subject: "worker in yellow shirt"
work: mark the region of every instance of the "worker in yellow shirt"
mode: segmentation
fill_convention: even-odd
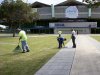
[[[28,52],[29,52],[29,48],[27,42],[27,36],[25,31],[20,29],[18,29],[19,33],[18,36],[19,34],[19,41],[21,42],[23,53]]]

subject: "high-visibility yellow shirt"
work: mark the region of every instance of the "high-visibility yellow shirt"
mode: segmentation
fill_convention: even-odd
[[[25,31],[23,30],[22,29],[19,33],[19,37],[21,37],[20,41],[27,41],[27,36]]]

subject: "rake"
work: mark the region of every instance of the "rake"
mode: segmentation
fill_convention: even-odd
[[[19,46],[20,41],[19,41],[17,46],[15,47],[14,52],[20,52],[21,50],[20,44]]]

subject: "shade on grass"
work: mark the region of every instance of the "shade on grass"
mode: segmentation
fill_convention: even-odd
[[[18,44],[18,38],[6,37],[8,38],[0,38],[0,75],[34,75],[35,72],[40,68],[54,55],[56,54],[54,53],[56,53],[60,50],[56,47],[58,46],[57,44],[57,39],[56,41],[57,36],[47,36],[41,37],[43,36],[38,36],[36,37],[29,37],[28,39],[28,43],[30,48],[30,52],[26,53],[24,53],[18,52],[20,53],[13,52],[13,51]],[[68,35],[66,36],[67,40],[68,41],[70,37],[70,35]]]
[[[100,42],[100,36],[90,36],[92,37]]]

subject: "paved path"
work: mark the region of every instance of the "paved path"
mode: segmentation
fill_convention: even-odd
[[[77,44],[78,46],[76,51],[74,60],[70,75],[100,75],[100,43],[99,43],[95,40],[91,38],[88,36],[79,36],[78,39]]]
[[[100,43],[99,43],[95,40],[86,35],[79,35],[76,40],[77,42],[77,48],[75,49],[76,48],[71,48],[72,45],[71,41],[67,44],[67,48],[64,48],[59,51],[52,59],[47,62],[47,64],[46,64],[38,71],[37,71],[35,75],[100,75]]]

